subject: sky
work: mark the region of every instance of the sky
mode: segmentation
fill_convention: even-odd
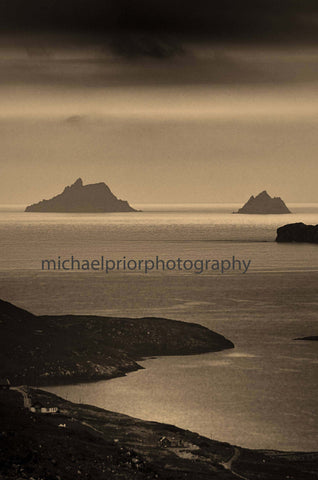
[[[104,181],[117,196],[132,203],[241,202],[265,189],[288,202],[318,202],[316,190],[318,146],[317,133],[318,107],[318,47],[317,43],[318,9],[313,1],[229,0],[221,2],[137,1],[38,1],[3,0],[0,5],[0,186],[0,204],[28,204],[53,196],[80,177],[87,183]]]

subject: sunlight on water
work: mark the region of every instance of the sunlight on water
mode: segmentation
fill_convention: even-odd
[[[89,403],[146,419],[168,422],[217,439],[248,447],[294,450],[317,450],[317,430],[317,342],[294,342],[295,337],[317,334],[318,245],[302,244],[278,244],[274,242],[277,226],[298,221],[313,224],[318,224],[318,204],[289,205],[294,214],[284,215],[232,215],[241,205],[229,204],[188,205],[135,205],[144,212],[113,214],[48,214],[24,213],[21,206],[1,206],[0,211],[0,231],[2,246],[0,260],[0,279],[1,297],[37,314],[89,314],[127,316],[160,316],[202,324],[230,338],[236,346],[235,350],[190,357],[166,357],[141,362],[145,369],[114,380],[92,384],[49,388],[73,401]],[[238,270],[223,273],[208,271],[199,274],[194,271],[123,272],[85,271],[79,272],[41,271],[41,259],[59,257],[91,258],[150,258],[227,259],[251,259],[250,267],[245,274]]]
[[[263,271],[274,270],[280,271],[310,269],[318,269],[318,262],[315,245],[278,245],[274,243],[277,227],[283,224],[297,222],[318,223],[318,204],[298,205],[292,206],[296,213],[285,215],[234,215],[230,212],[238,209],[239,205],[231,204],[191,204],[189,205],[143,205],[144,212],[132,213],[92,214],[60,214],[24,213],[21,206],[2,207],[0,214],[0,231],[2,242],[2,255],[0,259],[1,270],[22,269],[40,270],[42,259],[74,256],[78,258],[98,258],[102,255],[108,258],[142,258],[159,256],[163,258],[181,258],[198,259],[231,258],[235,257],[251,259],[251,270]],[[265,242],[260,248],[259,242]]]

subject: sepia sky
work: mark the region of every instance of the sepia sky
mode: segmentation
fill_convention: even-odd
[[[132,203],[211,202],[241,202],[265,189],[289,202],[317,202],[318,139],[317,132],[318,108],[318,49],[317,42],[318,10],[313,1],[235,1],[216,2],[140,1],[48,1],[44,9],[41,1],[2,0],[0,8],[0,156],[0,204],[29,204],[50,197],[81,176],[85,183],[105,181],[116,195]]]

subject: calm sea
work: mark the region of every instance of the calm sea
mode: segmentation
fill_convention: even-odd
[[[144,212],[113,214],[54,214],[24,213],[21,206],[0,206],[0,297],[38,314],[56,314],[71,313],[137,316],[159,316],[200,323],[230,338],[235,344],[235,350],[189,357],[165,357],[141,362],[145,369],[114,380],[92,384],[49,388],[55,392],[73,401],[93,404],[142,418],[173,423],[219,440],[254,448],[274,448],[288,450],[318,450],[318,413],[317,402],[318,346],[317,342],[295,341],[296,337],[318,334],[317,322],[318,300],[318,247],[314,245],[275,244],[275,235],[277,226],[298,221],[318,224],[318,204],[288,204],[294,214],[259,216],[231,214],[241,205],[229,204],[191,205],[133,205]],[[240,259],[250,260],[250,267],[245,274],[239,271],[221,273],[209,270],[199,274],[192,271],[138,272],[72,271],[41,271],[41,260],[47,258],[68,258],[73,255],[77,259],[113,258],[140,259],[159,257],[163,259]]]

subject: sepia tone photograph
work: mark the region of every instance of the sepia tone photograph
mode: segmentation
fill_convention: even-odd
[[[318,480],[318,194],[318,6],[316,0],[187,0],[0,0],[0,476],[2,480]]]

